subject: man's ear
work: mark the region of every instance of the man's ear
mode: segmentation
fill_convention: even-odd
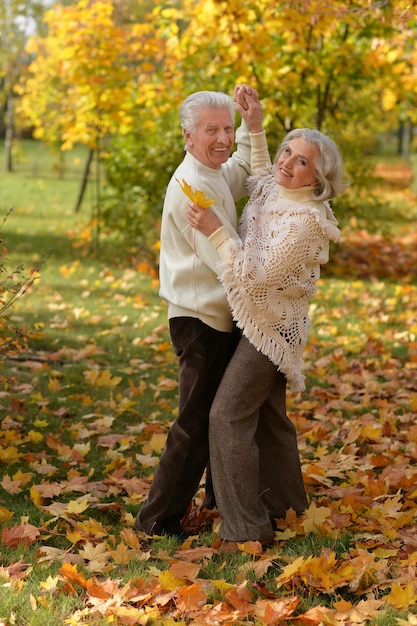
[[[193,146],[192,135],[187,129],[183,129],[183,135],[187,146]]]

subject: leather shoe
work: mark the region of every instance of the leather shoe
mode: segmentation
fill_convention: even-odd
[[[239,546],[247,542],[244,541],[240,542],[234,541],[223,540],[219,538],[211,544],[212,547],[217,549],[218,553],[222,554],[226,554],[235,552],[237,553],[242,551]],[[259,541],[263,549],[267,549],[267,548],[272,546],[274,542],[274,538],[268,539],[270,540]]]

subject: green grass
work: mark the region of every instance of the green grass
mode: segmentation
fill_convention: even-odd
[[[53,160],[41,146],[26,142],[19,158],[32,172],[35,159],[39,175],[29,177],[27,169],[3,177],[0,189],[1,216],[14,207],[3,228],[3,239],[8,250],[7,269],[23,264],[29,271],[47,254],[37,282],[11,311],[14,325],[26,325],[33,332],[27,351],[3,358],[0,392],[0,455],[0,522],[5,528],[20,527],[25,520],[42,531],[38,540],[29,545],[0,542],[0,555],[3,568],[21,561],[33,565],[21,579],[0,574],[0,623],[25,625],[124,623],[91,615],[74,617],[76,611],[84,609],[88,600],[87,591],[74,583],[75,593],[65,592],[59,572],[65,557],[73,560],[86,578],[152,581],[171,567],[178,545],[174,539],[162,538],[133,551],[125,564],[109,557],[106,570],[95,569],[82,552],[89,543],[111,549],[129,542],[122,534],[129,529],[145,495],[123,485],[123,480],[150,479],[165,436],[177,407],[176,361],[169,343],[165,304],[159,299],[157,278],[148,266],[125,259],[103,235],[99,252],[94,248],[89,224],[93,210],[89,199],[79,214],[73,212],[78,180],[51,176]],[[388,555],[395,550],[405,559],[407,547],[401,536],[390,537],[396,517],[389,517],[389,506],[378,514],[379,503],[394,501],[398,493],[405,493],[399,513],[406,515],[417,504],[411,481],[415,465],[415,363],[417,359],[417,280],[409,266],[405,274],[386,277],[381,271],[391,260],[392,249],[367,249],[369,275],[360,275],[353,252],[337,260],[324,271],[312,309],[312,329],[304,358],[308,387],[304,394],[288,393],[288,410],[300,434],[300,451],[311,501],[329,511],[327,521],[319,522],[315,532],[304,533],[299,526],[290,539],[278,541],[267,572],[260,574],[243,569],[257,560],[248,554],[203,557],[197,580],[220,582],[207,592],[207,601],[213,604],[225,598],[220,581],[237,586],[247,579],[254,599],[262,597],[264,587],[278,598],[296,594],[299,599],[298,614],[318,606],[332,607],[342,600],[356,605],[366,598],[380,598],[389,592],[390,582],[359,590],[342,585],[325,589],[299,577],[278,588],[277,579],[289,563],[334,552],[339,567],[374,550],[394,579],[401,560]],[[387,221],[398,236],[406,234],[416,215],[415,203],[406,211],[401,197],[388,191],[380,212],[373,215],[372,229],[383,232]],[[416,611],[416,604],[404,608],[385,605],[365,623],[388,626]],[[49,484],[59,490],[36,505],[36,490]],[[216,529],[201,534],[194,545],[210,547]],[[89,497],[87,509],[70,514],[64,507]],[[6,480],[24,480],[18,492],[6,487]],[[261,625],[253,617],[228,622]],[[48,577],[56,579],[57,590],[46,590]],[[81,169],[79,153],[67,157]],[[175,621],[161,618],[153,623],[171,625]],[[353,225],[339,249],[349,244]],[[374,581],[374,563],[365,573]],[[415,528],[416,516],[406,529]],[[63,507],[51,511],[49,505]]]

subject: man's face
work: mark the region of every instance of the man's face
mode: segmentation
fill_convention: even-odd
[[[227,161],[231,153],[234,143],[234,128],[232,116],[227,108],[218,109],[210,108],[205,108],[201,110],[198,123],[194,133],[184,130],[184,135],[187,145],[188,151],[203,164],[214,169],[220,169],[221,165]]]

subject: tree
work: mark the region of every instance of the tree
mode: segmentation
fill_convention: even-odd
[[[195,71],[195,67],[204,67],[204,81],[210,86],[230,91],[234,82],[248,81],[257,85],[267,112],[267,125],[278,134],[300,125],[310,125],[357,138],[358,129],[377,131],[381,126],[375,110],[381,109],[381,83],[390,86],[393,68],[386,57],[386,48],[390,48],[392,40],[401,34],[405,22],[414,33],[414,37],[408,36],[409,46],[415,48],[415,23],[410,15],[404,15],[405,2],[382,2],[351,2],[347,0],[282,0],[278,2],[270,0],[208,0],[201,2],[185,0],[182,8],[173,9],[170,15],[171,24],[169,37],[176,38],[175,66],[182,72],[189,90],[198,86],[202,74]],[[415,85],[417,81],[412,72],[408,71],[408,79]],[[384,49],[378,47],[379,42],[384,44]]]
[[[231,92],[236,81],[256,84],[264,105],[265,121],[272,151],[286,131],[297,126],[314,126],[334,136],[347,157],[349,167],[355,177],[365,179],[363,153],[379,133],[400,120],[412,119],[416,103],[417,75],[415,71],[417,46],[416,19],[408,0],[189,0],[148,1],[133,11],[130,0],[80,0],[76,5],[68,7],[57,6],[45,14],[48,35],[31,41],[30,53],[37,56],[30,67],[23,89],[22,108],[34,126],[37,137],[58,142],[64,150],[78,140],[93,150],[105,147],[111,153],[111,140],[117,137],[119,150],[125,135],[131,147],[136,139],[143,144],[134,154],[146,153],[146,143],[152,141],[154,157],[150,165],[141,159],[141,163],[155,171],[166,169],[164,128],[171,128],[174,113],[185,95],[200,88]],[[110,178],[123,186],[122,161],[112,154]],[[153,177],[141,170],[140,197],[150,199]]]
[[[44,8],[41,1],[31,0],[2,0],[0,7],[0,79],[1,83],[0,100],[1,107],[4,111],[5,145],[5,169],[9,172],[13,171],[12,149],[14,126],[14,109],[15,89],[28,61],[28,56],[25,48],[30,33],[37,30]]]
[[[56,5],[45,13],[44,19],[49,31],[44,38],[35,37],[30,40],[28,50],[34,57],[20,89],[21,98],[20,113],[34,126],[34,136],[46,142],[58,144],[63,151],[69,149],[77,142],[86,145],[90,151],[88,163],[92,162],[92,152],[104,149],[103,141],[110,136],[119,136],[130,132],[140,116],[139,107],[155,97],[155,91],[146,77],[151,77],[155,69],[155,64],[161,56],[161,50],[148,28],[137,22],[129,23],[122,12],[123,3],[117,5],[110,0],[80,0],[77,4],[68,6]],[[78,207],[83,198],[80,193]],[[80,186],[85,188],[85,178]],[[84,175],[88,176],[88,167]]]

